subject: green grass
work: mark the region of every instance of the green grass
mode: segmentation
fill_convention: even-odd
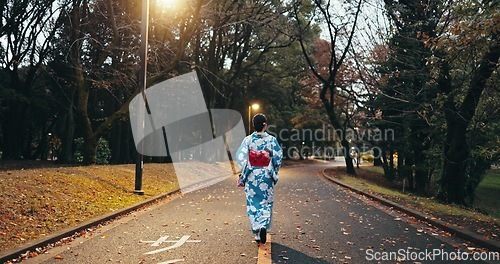
[[[340,181],[358,189],[368,192],[381,195],[391,200],[408,205],[411,207],[418,208],[427,213],[433,215],[447,215],[461,219],[465,218],[470,219],[474,219],[479,221],[500,224],[499,210],[500,208],[500,170],[489,172],[481,183],[476,192],[476,199],[475,208],[487,214],[482,214],[470,209],[441,203],[434,198],[421,197],[378,185],[375,183],[359,177],[353,177],[346,174],[338,175]],[[383,173],[383,169],[379,167],[364,166],[359,169],[374,172]]]
[[[364,166],[360,167],[360,169],[367,170],[367,171],[376,172],[382,174],[384,174],[384,169],[382,167],[378,166],[372,166],[368,165],[370,166]]]
[[[487,173],[485,177],[481,182],[476,189],[476,193],[475,198],[474,205],[477,209],[490,215],[496,218],[500,218],[500,170],[496,169],[497,170],[491,170]]]
[[[344,175],[340,180],[344,183],[358,189],[369,192],[370,193],[377,193],[394,197],[397,197],[402,199],[409,196],[399,191],[395,190],[394,190],[380,186],[376,184],[363,179],[358,178],[350,176]]]
[[[474,203],[473,207],[479,211],[498,219],[500,219],[500,172],[499,168],[494,170],[491,170],[486,174],[484,179],[481,182],[476,189]],[[395,191],[373,185],[371,187],[373,191],[389,195],[398,196],[405,195],[398,192],[400,194],[395,194]],[[360,168],[367,171],[369,171],[383,174],[383,167],[365,166]],[[440,204],[432,204],[432,206],[440,206]],[[353,180],[352,183],[356,184]]]

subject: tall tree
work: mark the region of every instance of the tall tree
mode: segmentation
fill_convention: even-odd
[[[198,70],[204,93],[208,107],[236,107],[241,104],[240,97],[249,97],[253,93],[250,88],[254,79],[262,78],[262,63],[266,63],[265,58],[280,48],[289,46],[292,42],[287,35],[285,9],[279,1],[257,1],[250,3],[239,3],[232,1],[199,1],[180,3],[173,8],[163,10],[158,6],[151,6],[149,37],[150,43],[148,73],[148,86],[173,76],[187,72],[194,68]],[[114,2],[109,0],[74,0],[64,31],[60,35],[60,48],[53,66],[58,65],[58,82],[65,85],[65,95],[60,98],[68,98],[68,104],[64,109],[69,118],[74,110],[79,133],[85,140],[84,161],[91,164],[95,155],[95,145],[99,137],[107,134],[116,121],[125,118],[128,102],[135,94],[135,70],[137,66],[137,21],[139,17],[137,4],[129,1]]]
[[[8,73],[8,83],[2,92],[7,97],[4,102],[5,112],[1,122],[2,130],[2,138],[1,147],[4,159],[17,159],[21,157],[30,158],[30,152],[32,143],[30,135],[29,120],[29,114],[37,111],[31,107],[36,99],[34,89],[37,79],[42,73],[41,69],[52,47],[52,41],[61,23],[62,10],[66,5],[66,1],[50,0],[41,0],[35,1],[22,0],[18,1],[3,1],[0,5],[1,16],[0,41],[0,64],[3,70]]]
[[[74,88],[74,97],[68,96],[74,108],[75,120],[84,141],[83,148],[83,163],[91,164],[96,162],[96,151],[99,138],[105,135],[121,120],[128,120],[128,105],[130,101],[139,91],[136,80],[136,75],[138,64],[137,54],[138,40],[138,21],[140,17],[136,10],[140,10],[135,2],[126,1],[98,0],[73,0],[67,17],[65,33],[60,35],[62,43],[66,43],[66,48],[59,52],[65,57],[69,66],[68,95]],[[150,85],[168,77],[173,70],[180,71],[179,66],[194,30],[181,30],[181,36],[171,36],[167,41],[175,43],[167,47],[155,40],[160,36],[154,33],[159,31],[154,23],[149,29],[153,32],[151,44],[152,64],[150,68],[153,75],[148,76],[147,82]],[[197,23],[188,21],[198,21],[199,8],[194,8],[192,13],[187,12],[184,25],[191,24],[195,28]],[[161,57],[155,56],[170,47],[176,47],[173,52],[165,53],[172,60],[167,64],[156,64]],[[157,14],[152,13],[150,18],[153,22]],[[200,0],[196,5],[202,5]]]
[[[338,96],[340,87],[338,78],[339,72],[345,61],[349,51],[352,47],[352,41],[355,34],[362,7],[363,0],[353,1],[326,1],[314,0],[312,1],[298,1],[295,3],[294,14],[296,24],[297,38],[302,48],[303,54],[307,62],[312,73],[322,85],[319,96],[327,113],[328,117],[336,132],[341,143],[345,150],[346,171],[350,174],[355,174],[352,158],[348,153],[350,146],[346,133],[349,126],[349,119],[342,120],[341,114],[336,107],[336,97]],[[310,28],[314,17],[305,17],[301,11],[304,7],[309,8],[310,4],[317,11],[320,23],[324,24],[327,37],[329,44],[329,48],[325,55],[328,56],[329,65],[320,67],[313,59],[311,51],[306,42],[307,32]]]
[[[500,18],[499,3],[495,1],[465,0],[463,1],[449,1],[439,6],[444,14],[439,22],[438,29],[435,33],[428,36],[426,42],[434,52],[434,57],[429,59],[437,84],[443,96],[443,107],[446,123],[446,136],[444,148],[444,162],[442,171],[440,197],[443,201],[460,204],[464,204],[474,193],[475,186],[467,187],[469,182],[473,181],[476,186],[485,171],[484,167],[478,175],[472,170],[477,162],[471,155],[471,138],[470,129],[476,126],[471,126],[477,119],[479,103],[488,87],[497,82],[491,80],[492,77],[498,80],[498,63],[500,52],[499,30],[500,26],[497,22]]]
[[[430,15],[435,9],[435,5],[429,1],[420,2],[410,1],[395,1],[385,0],[387,13],[394,26],[394,32],[388,44],[390,50],[388,58],[379,69],[385,79],[384,85],[380,87],[380,92],[373,102],[372,107],[381,110],[383,117],[379,124],[393,129],[396,133],[395,142],[390,146],[398,152],[398,177],[408,179],[408,190],[415,190],[421,194],[425,194],[433,167],[427,163],[426,151],[431,147],[434,128],[430,121],[435,115],[432,110],[437,107],[433,102],[437,95],[437,86],[431,82],[431,75],[426,66],[428,58],[431,54],[431,50],[422,43],[421,36],[435,31],[438,17]],[[387,178],[394,178],[393,169],[384,166]]]
[[[266,63],[266,57],[277,50],[291,46],[292,41],[287,34],[289,24],[285,15],[288,7],[280,1],[261,1],[241,2],[225,0],[219,1],[209,1],[201,16],[201,25],[197,30],[196,42],[194,52],[194,59],[198,70],[200,74],[205,97],[209,107],[237,107],[239,103],[239,98],[248,98],[252,96],[250,90],[251,85],[248,80],[254,79],[266,72],[262,71],[254,77],[255,69]],[[248,106],[249,100],[241,103]]]

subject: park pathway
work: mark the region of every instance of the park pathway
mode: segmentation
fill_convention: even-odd
[[[280,180],[275,190],[275,205],[273,229],[271,233],[271,258],[273,263],[377,263],[376,259],[386,257],[415,258],[429,252],[445,252],[453,257],[462,241],[451,238],[445,234],[426,225],[329,182],[321,176],[321,171],[328,166],[342,165],[335,161],[285,167],[280,171]],[[184,195],[137,212],[115,221],[107,226],[94,230],[91,236],[80,238],[63,247],[51,249],[49,253],[30,259],[27,263],[188,263],[220,263],[229,264],[258,262],[258,247],[253,241],[245,211],[245,199],[242,188],[236,188],[236,176],[210,187]],[[427,263],[430,261],[414,259],[403,263]],[[379,263],[396,263],[397,259],[393,259]],[[448,263],[445,261],[434,261],[431,263]]]

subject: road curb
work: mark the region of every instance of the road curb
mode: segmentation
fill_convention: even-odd
[[[119,210],[114,212],[111,212],[83,222],[75,227],[69,227],[55,232],[47,236],[27,243],[6,251],[0,253],[0,263],[10,261],[29,251],[33,251],[37,248],[44,247],[52,243],[54,243],[64,238],[70,237],[77,233],[118,217],[154,203],[180,191],[180,188],[167,193],[159,195],[131,206]]]
[[[426,222],[434,226],[457,236],[464,239],[474,243],[480,246],[493,251],[500,252],[500,244],[496,243],[493,241],[486,240],[481,236],[470,231],[461,229],[448,225],[443,221],[434,218],[401,205],[392,201],[386,199],[363,191],[341,182],[331,177],[326,174],[325,170],[322,171],[323,176],[329,180],[356,193],[366,196],[383,204],[394,208],[418,219]]]

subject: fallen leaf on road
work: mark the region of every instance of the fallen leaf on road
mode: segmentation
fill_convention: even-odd
[[[62,260],[64,258],[62,257],[63,256],[57,255],[53,258],[56,259]]]

